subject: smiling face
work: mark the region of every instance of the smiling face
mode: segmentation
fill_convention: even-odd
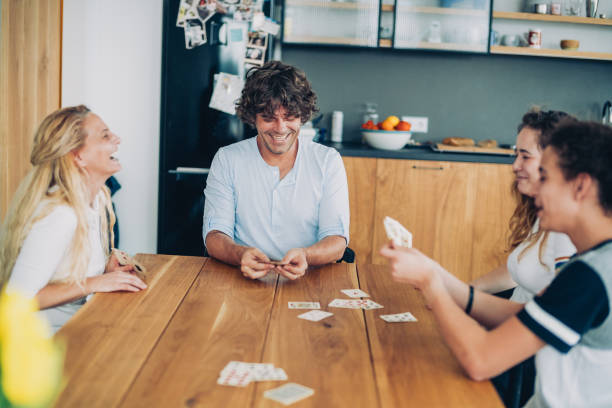
[[[84,145],[75,153],[75,160],[78,166],[84,169],[90,177],[95,180],[105,180],[121,169],[121,165],[118,159],[113,155],[117,152],[120,142],[120,138],[109,130],[106,124],[97,115],[90,113],[84,121],[83,126],[87,134]]]
[[[537,215],[540,220],[540,227],[545,230],[549,230],[567,233],[568,227],[572,221],[580,211],[574,192],[574,182],[566,180],[558,163],[558,154],[550,147],[546,147],[543,152],[539,171],[540,173],[540,180],[535,197],[535,204],[538,209]]]
[[[538,143],[539,131],[526,126],[521,130],[517,136],[516,147],[517,154],[512,166],[513,171],[517,182],[517,188],[520,193],[530,197],[534,196],[537,189],[540,176],[538,169],[539,168],[542,154]]]
[[[301,125],[301,121],[300,117],[288,117],[284,108],[281,107],[274,112],[274,116],[270,117],[263,113],[256,114],[255,124],[258,134],[258,139],[267,151],[275,155],[281,155],[290,151],[298,137]]]

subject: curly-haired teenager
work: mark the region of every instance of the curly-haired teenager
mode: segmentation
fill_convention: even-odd
[[[316,96],[302,70],[273,60],[260,68],[254,68],[249,71],[237,108],[237,113],[241,120],[257,129],[257,136],[219,149],[213,160],[205,189],[205,204],[203,222],[203,237],[208,254],[229,264],[240,265],[243,276],[253,279],[261,278],[271,271],[275,271],[290,279],[302,277],[309,266],[330,263],[341,258],[348,242],[349,224],[348,187],[343,163],[337,151],[306,139],[298,138],[301,125],[308,121],[316,110]],[[280,260],[280,265],[271,264],[271,260]]]
[[[540,182],[534,197],[541,229],[566,233],[579,251],[560,270],[547,288],[524,305],[481,292],[471,297],[465,285],[436,263],[415,249],[396,248],[390,242],[380,252],[389,259],[394,278],[419,289],[431,309],[446,342],[470,377],[476,380],[489,378],[535,354],[537,372],[535,392],[526,407],[612,407],[612,388],[609,383],[612,372],[612,163],[612,128],[596,123],[571,121],[558,127],[543,139],[544,148],[540,165]]]
[[[55,332],[85,303],[85,296],[97,292],[138,291],[147,287],[138,277],[130,273],[131,266],[121,267],[115,256],[110,253],[112,226],[115,220],[108,190],[104,184],[109,177],[121,169],[121,165],[114,155],[120,142],[119,137],[110,131],[101,118],[82,105],[58,110],[46,116],[36,131],[30,159],[33,167],[21,183],[12,201],[0,234],[0,288],[6,283],[9,290],[16,290],[35,298]]]

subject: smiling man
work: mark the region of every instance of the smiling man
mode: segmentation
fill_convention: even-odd
[[[277,61],[270,61],[262,67],[250,70],[237,107],[237,113],[242,121],[256,128],[258,136],[219,149],[213,160],[207,181],[203,222],[203,239],[210,255],[229,264],[240,265],[244,277],[257,279],[274,270],[290,279],[296,279],[304,275],[308,267],[333,262],[341,258],[348,242],[349,226],[349,209],[346,173],[340,156],[336,150],[298,137],[301,125],[310,119],[316,108],[316,96],[304,73],[296,68]]]

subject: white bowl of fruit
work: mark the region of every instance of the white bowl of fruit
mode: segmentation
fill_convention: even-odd
[[[412,134],[410,131],[412,125],[408,122],[402,121],[396,116],[389,116],[382,122],[375,124],[371,121],[366,122],[361,126],[362,130],[362,134],[367,144],[374,148],[386,150],[398,150],[404,147],[411,138]]]

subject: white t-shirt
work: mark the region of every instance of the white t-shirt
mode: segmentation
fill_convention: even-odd
[[[77,227],[77,218],[73,209],[66,205],[58,205],[49,214],[35,223],[25,239],[14,266],[8,282],[8,287],[19,291],[28,297],[33,297],[50,282],[63,279],[69,272],[68,268],[69,262],[67,258],[71,243]],[[86,276],[90,277],[104,273],[106,258],[101,242],[99,208],[104,193],[99,193],[94,202],[93,208],[89,207],[87,211],[89,246],[89,262]],[[85,303],[87,299],[84,298],[38,312],[48,320],[54,333]],[[41,203],[35,213],[41,210],[44,203]]]
[[[523,242],[512,251],[507,260],[507,268],[512,278],[518,285],[515,289],[510,299],[515,302],[526,303],[542,290],[548,286],[555,276],[555,271],[557,267],[569,260],[569,257],[576,253],[576,249],[567,235],[551,231],[548,236],[543,253],[542,259],[544,266],[540,261],[539,254],[539,250],[544,234],[540,237],[536,244],[523,253],[519,261],[519,256],[528,245],[528,242]],[[531,232],[533,234],[539,230],[539,220],[537,220]]]

